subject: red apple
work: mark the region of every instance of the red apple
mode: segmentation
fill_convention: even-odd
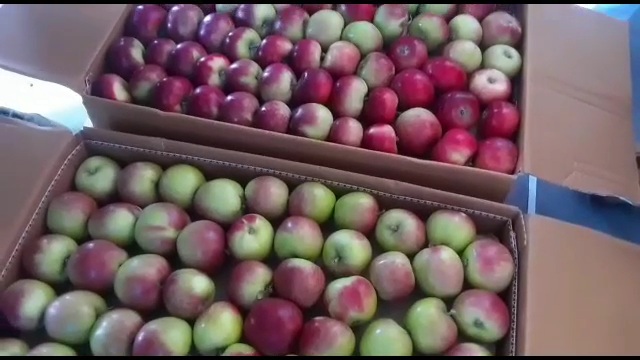
[[[298,337],[303,325],[303,315],[301,310],[293,303],[284,299],[272,298],[266,298],[253,305],[246,318],[244,324],[244,337],[262,354],[268,356],[283,356],[293,351],[295,347]]]
[[[289,6],[278,12],[275,20],[272,25],[272,34],[284,36],[294,43],[296,43],[304,38],[305,27],[310,15],[302,8],[298,6]]]
[[[457,165],[466,165],[472,158],[475,154],[478,148],[477,142],[474,136],[464,129],[451,129],[445,133],[441,139],[435,145],[431,154],[431,159],[435,161]]]
[[[194,320],[208,308],[213,303],[216,291],[214,283],[205,273],[195,269],[184,268],[175,271],[169,275],[163,284],[163,292],[162,294],[164,307],[170,315],[188,320]]]
[[[114,281],[114,293],[121,304],[126,307],[139,311],[150,311],[155,310],[160,303],[161,299],[161,286],[164,281],[169,275],[171,271],[170,265],[164,257],[154,254],[142,254],[130,258],[121,265],[117,271]]]
[[[224,86],[227,93],[231,93],[240,91],[250,93],[254,95],[258,94],[259,83],[261,75],[263,74],[262,69],[257,63],[249,59],[239,59],[230,65],[223,77],[224,81]]]
[[[504,338],[507,334],[510,328],[511,322],[509,308],[501,298],[495,293],[484,290],[474,289],[463,291],[454,301],[451,309],[452,316],[457,324],[460,334],[483,343],[494,343]]]
[[[293,48],[293,43],[286,37],[278,35],[269,35],[263,39],[257,51],[255,58],[256,62],[262,67],[266,67],[271,64],[276,63],[285,62]]]
[[[153,92],[153,97],[152,102],[154,107],[160,110],[169,112],[182,113],[184,110],[184,103],[187,98],[193,91],[193,87],[187,78],[176,76],[171,76],[161,80],[157,83]]]
[[[239,262],[231,271],[227,292],[230,300],[236,305],[244,309],[249,309],[258,301],[269,296],[271,291],[271,286],[273,274],[269,266],[257,261],[250,260]]]
[[[373,22],[374,15],[377,9],[374,4],[336,4],[336,10],[341,14],[344,19],[346,24],[357,21],[362,21]]]
[[[308,260],[297,258],[290,258],[282,261],[276,268],[274,272],[274,288],[279,297],[291,301],[300,307],[304,309],[312,307],[318,300],[321,296],[325,288],[326,280],[323,271],[319,266]]]
[[[397,72],[407,69],[414,68],[420,68],[424,65],[428,58],[428,52],[425,43],[421,40],[415,37],[407,35],[399,38],[391,44],[387,54],[394,64]]]
[[[380,298],[387,301],[393,301],[405,298],[411,294],[415,287],[416,281],[412,267],[411,261],[404,253],[397,251],[391,251],[380,254],[373,259],[369,268],[369,278],[377,293]]]
[[[212,13],[216,11],[216,5],[214,4],[197,4],[205,14],[207,14]]]
[[[416,107],[427,107],[431,105],[435,97],[433,84],[427,75],[419,69],[406,69],[395,75],[391,83],[390,87],[398,95],[399,105],[399,110],[405,110]]]
[[[498,44],[508,45],[514,47],[520,42],[522,35],[522,29],[519,21],[509,13],[502,11],[496,11],[485,17],[482,21],[482,44],[487,47]]]
[[[260,36],[266,36],[270,30],[271,24],[275,19],[277,14],[273,4],[265,4],[240,4],[234,14],[234,20],[237,26],[251,28],[257,31]]]
[[[152,91],[158,82],[166,77],[167,75],[163,68],[157,65],[148,64],[141,68],[134,73],[129,82],[129,90],[134,101],[139,104],[148,104],[152,98]]]
[[[198,31],[198,26],[204,17],[204,13],[198,6],[191,4],[175,4],[169,11],[166,19],[165,28],[167,37],[178,43],[186,41],[194,40]]]
[[[330,73],[323,69],[315,68],[304,71],[297,82],[296,86],[294,89],[292,100],[296,104],[316,103],[325,105],[329,102],[333,86],[333,80]]]
[[[372,90],[366,98],[361,118],[365,121],[371,124],[381,123],[382,124],[391,124],[395,121],[398,107],[398,97],[392,89],[385,87],[379,87]]]
[[[362,78],[352,75],[351,75],[340,78],[335,83],[332,92],[331,107],[336,117],[349,117],[358,118],[360,115],[364,106],[364,99],[368,92],[368,88],[366,83]]]
[[[200,24],[197,37],[200,44],[202,44],[209,53],[221,52],[222,44],[226,37],[235,29],[235,25],[230,15],[225,13],[212,13],[207,15]]]
[[[119,39],[109,47],[107,54],[107,64],[109,69],[114,73],[120,76],[126,80],[128,80],[133,73],[145,65],[144,58],[144,45],[138,40],[132,37],[124,37]]]
[[[353,75],[356,71],[361,58],[360,50],[353,44],[347,41],[337,41],[329,46],[322,59],[321,67],[329,72],[334,78],[339,78],[348,75]]]
[[[74,254],[69,257],[66,270],[70,281],[76,289],[88,290],[98,293],[102,293],[112,290],[116,274],[119,268],[128,258],[127,252],[108,240],[92,240],[81,245]]]
[[[300,336],[299,345],[299,352],[301,356],[352,356],[355,350],[356,338],[354,333],[348,325],[340,321],[324,316],[319,316],[311,319],[305,323]]]
[[[361,145],[364,130],[360,122],[353,118],[347,117],[343,117],[337,119],[333,122],[329,136],[329,141],[340,144],[350,146],[358,147]]]
[[[333,116],[330,110],[323,105],[314,103],[308,103],[300,106],[293,111],[290,123],[291,134],[318,140],[326,140],[330,132],[333,121]]]
[[[314,40],[308,39],[304,39],[297,42],[294,46],[291,53],[289,64],[296,75],[300,76],[307,69],[319,68],[321,64],[322,50],[320,43]]]
[[[204,56],[200,59],[196,63],[193,75],[193,80],[195,85],[207,85],[222,88],[224,82],[226,70],[229,68],[230,64],[229,60],[224,55],[216,53]]]
[[[479,130],[484,138],[493,137],[511,138],[518,132],[520,121],[520,114],[517,107],[513,104],[506,101],[496,101],[490,103],[483,111],[479,125]]]
[[[401,113],[398,117],[395,123],[395,128],[397,135],[399,144],[404,153],[413,156],[422,157],[426,156],[434,144],[439,140],[442,135],[442,127],[435,115],[428,110],[423,108],[412,108]]]
[[[479,21],[481,21],[488,15],[496,9],[497,5],[495,4],[462,4],[460,7],[460,14],[468,14],[474,17]]]
[[[126,81],[118,75],[114,74],[103,74],[94,81],[91,86],[91,95],[111,100],[130,103],[132,101],[132,97],[129,91],[129,87]]]
[[[312,15],[318,11],[326,9],[332,9],[333,5],[334,4],[303,4],[302,7],[309,15]]]
[[[222,52],[228,57],[230,61],[236,61],[240,59],[249,59],[253,57],[259,47],[261,40],[260,35],[253,29],[246,27],[239,27],[231,31],[222,43]]]
[[[170,53],[167,64],[167,69],[170,74],[190,78],[193,74],[198,60],[207,55],[206,50],[198,43],[194,41],[185,41],[185,42],[178,44],[174,50]]]
[[[389,85],[395,74],[395,67],[391,59],[381,52],[371,52],[365,56],[365,57],[360,63],[357,69],[357,75],[363,79],[367,85],[369,89],[374,89],[378,87],[385,87]]]
[[[146,45],[158,38],[158,35],[165,21],[167,15],[167,11],[161,7],[155,4],[143,4],[135,7],[132,11],[126,25],[125,32],[126,35],[136,38],[145,45]]]
[[[508,174],[512,174],[516,168],[518,157],[518,147],[511,141],[503,138],[493,137],[480,142],[474,164],[478,168]]]
[[[296,76],[288,65],[281,63],[274,63],[265,68],[259,81],[259,93],[262,100],[267,101],[278,100],[287,103],[291,98],[297,81]]]
[[[235,92],[228,95],[224,100],[220,108],[219,120],[229,123],[244,126],[252,126],[253,120],[253,115],[260,105],[259,102],[255,96],[246,92]]]
[[[160,66],[166,68],[168,61],[169,56],[171,52],[176,48],[176,44],[173,40],[164,38],[158,38],[160,39],[153,40],[147,47],[144,54],[144,61],[148,64],[152,64]]]
[[[398,154],[397,143],[397,137],[395,131],[391,125],[385,124],[375,124],[366,129],[363,138],[362,147],[368,149],[383,152],[394,154]]]
[[[221,268],[226,256],[226,243],[225,232],[217,223],[207,220],[199,220],[191,223],[184,228],[180,233],[176,241],[177,252],[179,260],[187,267],[197,269],[210,274],[214,274],[217,270]]]
[[[423,71],[429,76],[436,90],[443,93],[453,91],[464,91],[467,87],[467,75],[465,70],[457,63],[451,60],[441,57],[428,60],[424,67]]]
[[[194,90],[187,100],[186,105],[186,114],[213,120],[218,119],[219,110],[225,98],[224,93],[218,88],[207,85],[201,85]]]
[[[439,99],[437,109],[437,116],[446,131],[453,128],[470,129],[476,125],[480,117],[480,104],[476,96],[471,93],[464,91],[454,91],[445,94]]]
[[[255,113],[253,119],[253,125],[257,128],[282,133],[286,133],[288,129],[289,123],[291,116],[291,110],[285,103],[277,100],[269,101],[263,104]]]
[[[472,74],[469,84],[469,91],[478,97],[479,100],[484,104],[488,104],[493,101],[508,100],[512,93],[512,88],[510,79],[503,73],[495,69],[481,69]]]

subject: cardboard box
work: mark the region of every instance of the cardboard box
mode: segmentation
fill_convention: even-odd
[[[521,152],[518,171],[532,174],[546,180],[583,191],[617,195],[640,202],[640,189],[633,161],[634,143],[632,133],[627,25],[604,15],[571,4],[518,7],[517,13],[523,21],[525,61],[521,87],[523,122],[519,143]],[[515,177],[464,167],[457,167],[406,157],[395,156],[231,125],[188,116],[165,113],[149,108],[117,103],[85,95],[84,102],[95,126],[122,131],[157,136],[341,169],[499,201],[503,200]],[[83,94],[92,80],[101,73],[106,47],[122,33],[123,24],[132,5],[7,5],[0,8],[0,43],[4,44],[0,54],[0,67],[38,78],[64,84]],[[83,34],[71,38],[69,34]]]
[[[291,186],[310,180],[323,182],[339,194],[347,191],[362,190],[374,194],[384,208],[398,207],[408,209],[423,217],[439,208],[459,209],[474,218],[480,232],[495,234],[510,248],[517,265],[519,249],[524,240],[524,225],[521,213],[514,207],[425,188],[413,185],[304,164],[268,158],[256,155],[216,149],[184,143],[88,128],[76,137],[59,128],[43,128],[38,125],[25,125],[24,120],[0,118],[0,166],[12,169],[11,178],[5,178],[0,194],[8,206],[0,206],[0,226],[5,240],[0,243],[0,264],[3,264],[0,279],[0,289],[4,289],[20,276],[20,259],[24,247],[46,231],[45,222],[46,209],[51,198],[73,188],[73,180],[77,167],[87,156],[101,154],[125,164],[135,161],[152,161],[165,167],[177,163],[190,163],[201,169],[208,178],[228,177],[244,183],[260,174],[272,174],[282,179]],[[517,315],[518,270],[515,279],[505,295],[511,307],[512,319],[511,331],[498,350],[502,355],[515,355],[519,319]],[[410,302],[382,303],[378,304],[378,316],[391,316],[401,322]],[[27,141],[31,143],[27,151],[16,153],[15,149]],[[222,285],[217,293],[225,293]]]

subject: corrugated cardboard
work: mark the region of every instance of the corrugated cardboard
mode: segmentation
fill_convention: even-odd
[[[640,202],[638,175],[633,164],[634,142],[632,137],[628,37],[626,24],[601,14],[569,4],[516,7],[525,31],[524,47],[525,62],[520,90],[523,125],[519,142],[521,153],[518,169],[549,181],[583,191],[616,195]],[[163,137],[314,164],[403,181],[448,191],[502,201],[515,177],[464,167],[456,167],[412,158],[390,155],[231,125],[188,116],[163,113],[153,109],[113,102],[85,95],[84,101],[91,118],[97,126],[123,131]],[[0,67],[39,78],[65,84],[84,94],[88,83],[101,73],[105,49],[120,33],[131,5],[8,5],[0,7]]]

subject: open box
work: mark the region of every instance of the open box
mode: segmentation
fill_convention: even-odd
[[[629,65],[626,24],[577,6],[556,4],[517,7],[515,12],[522,20],[525,35],[523,45],[525,55],[519,103],[523,116],[519,142],[520,154],[518,172],[532,174],[542,179],[583,191],[622,196],[634,200],[640,200],[638,177],[633,164],[634,142],[632,135]],[[118,103],[86,95],[87,86],[102,70],[106,48],[119,36],[132,5],[9,5],[0,7],[0,41],[5,45],[0,53],[0,67],[34,77],[66,85],[83,95],[85,106],[95,126],[120,131],[167,138],[346,170],[499,201],[504,199],[515,177],[467,167],[461,167],[348,147],[176,114],[166,113],[150,108]],[[84,35],[67,42],[66,35],[76,33]]]
[[[46,231],[45,220],[46,209],[51,198],[73,188],[73,180],[77,166],[90,155],[104,155],[124,164],[137,161],[151,161],[165,167],[178,163],[188,163],[200,168],[208,179],[226,177],[237,180],[243,185],[255,176],[268,174],[277,176],[292,186],[308,181],[321,181],[339,194],[349,191],[367,191],[375,196],[383,208],[403,208],[413,211],[423,218],[435,210],[444,208],[463,211],[473,218],[480,233],[495,234],[511,251],[516,263],[516,273],[511,286],[505,293],[505,301],[510,305],[512,321],[509,334],[499,345],[498,354],[515,355],[518,323],[517,309],[518,279],[517,265],[519,244],[524,242],[523,218],[518,209],[514,207],[442,192],[413,185],[309,165],[177,142],[88,128],[75,138],[62,129],[42,129],[35,125],[26,125],[22,120],[0,119],[0,164],[15,168],[14,175],[0,187],[0,192],[10,197],[10,204],[22,204],[20,211],[11,213],[0,210],[0,227],[8,240],[0,243],[0,261],[4,264],[0,279],[0,289],[4,289],[21,274],[20,259],[24,246],[35,240]],[[377,317],[392,317],[402,323],[408,302],[393,303],[379,301]],[[15,154],[9,155],[14,146],[28,138],[34,142],[24,157]],[[215,280],[218,285],[218,275]]]

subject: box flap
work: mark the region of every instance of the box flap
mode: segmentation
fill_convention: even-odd
[[[528,15],[526,27],[525,52],[527,59],[524,72],[523,93],[524,128],[523,135],[523,170],[546,180],[583,191],[623,196],[636,202],[640,201],[640,188],[633,158],[635,152],[631,114],[631,88],[627,24],[602,14],[572,4],[554,5],[527,6]]]
[[[87,74],[97,53],[101,51],[118,21],[128,13],[128,4],[5,4],[0,7],[0,43],[3,49],[0,53],[0,67],[15,72],[42,80],[62,84],[82,94],[86,87]]]

